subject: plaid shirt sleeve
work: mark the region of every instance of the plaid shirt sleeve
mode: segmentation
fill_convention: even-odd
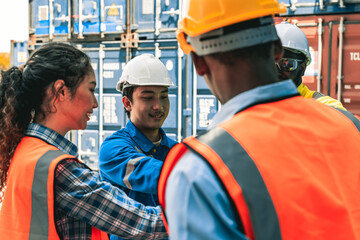
[[[101,181],[99,173],[89,169],[82,163],[72,160],[64,160],[58,164],[56,169],[55,194],[57,207],[61,208],[70,216],[81,220],[98,229],[123,238],[142,239],[167,239],[168,235],[161,217],[159,207],[148,207],[141,204],[130,198],[121,190],[106,182]]]

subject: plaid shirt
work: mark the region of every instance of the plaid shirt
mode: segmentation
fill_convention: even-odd
[[[84,164],[73,159],[66,159],[57,164],[55,176],[55,217],[56,227],[60,238],[65,240],[86,239],[91,239],[91,226],[114,235],[117,235],[124,238],[143,239],[167,239],[168,236],[160,215],[160,207],[147,207],[126,196],[124,192],[108,183],[101,181],[99,173],[91,170]],[[36,137],[52,145],[69,154],[77,156],[77,147],[61,135],[52,130],[38,124],[31,123],[26,133],[27,136]]]

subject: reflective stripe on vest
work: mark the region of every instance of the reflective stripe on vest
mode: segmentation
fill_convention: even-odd
[[[237,212],[247,214],[242,219],[245,228],[245,232],[251,239],[264,240],[270,239],[274,240],[281,239],[280,227],[276,211],[266,186],[254,162],[241,145],[227,132],[220,128],[216,128],[206,134],[199,137],[198,139],[194,138],[187,139],[184,143],[207,160],[214,172],[222,179],[226,189],[225,191],[231,193],[237,188],[237,193],[232,199],[237,207]],[[221,161],[213,160],[216,153]],[[206,154],[209,146],[214,152]],[[234,156],[242,161],[234,161]],[[230,181],[237,181],[230,184],[226,184]],[[230,178],[230,180],[228,175],[232,175],[234,179]],[[250,217],[251,223],[247,221]],[[220,174],[225,171],[227,174]]]
[[[314,92],[312,96],[312,98],[317,99],[321,97],[324,97],[325,95],[319,92]]]
[[[47,189],[49,168],[52,161],[58,157],[65,154],[59,150],[50,150],[41,157],[36,164],[35,169],[34,178],[32,186],[32,203],[31,220],[30,227],[29,240],[38,240],[40,236],[48,236],[49,224],[49,218],[43,216],[48,216],[49,209],[48,208],[47,194]],[[43,238],[47,240],[47,237]]]
[[[163,166],[159,181],[158,192],[160,204],[162,208],[162,214],[166,228],[170,234],[165,212],[166,207],[165,194],[167,180],[172,170],[183,155],[189,148],[196,152],[205,159],[214,172],[222,181],[225,192],[231,195],[229,199],[232,204],[234,211],[240,213],[240,215],[235,215],[238,219],[239,231],[251,239],[264,240],[270,239],[274,240],[281,239],[280,229],[278,219],[271,199],[260,174],[252,160],[238,142],[231,137],[227,132],[218,128],[205,135],[210,139],[214,139],[214,145],[210,142],[206,145],[193,137],[187,138],[181,143],[172,148]],[[233,157],[229,158],[229,156],[238,156],[244,159],[241,166],[232,174],[232,164],[237,161],[232,161]],[[229,159],[228,166],[220,159]],[[254,229],[257,234],[254,238]],[[221,144],[215,144],[216,140]],[[211,156],[209,159],[203,156]],[[211,153],[206,154],[207,150]],[[251,217],[252,222],[248,221]],[[242,188],[239,186],[246,186]],[[262,206],[260,209],[258,205]],[[234,178],[239,177],[239,179]]]
[[[333,108],[339,111],[343,114],[350,120],[354,123],[355,126],[358,130],[360,133],[360,119],[351,113],[347,111],[337,108]]]

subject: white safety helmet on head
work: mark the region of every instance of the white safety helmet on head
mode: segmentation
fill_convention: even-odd
[[[305,34],[301,29],[294,25],[290,23],[286,22],[280,22],[282,23],[276,25],[275,28],[276,26],[277,33],[282,42],[282,46],[286,49],[293,52],[299,52],[305,55],[306,57],[306,63],[308,66],[311,62],[311,56],[309,50],[309,46],[307,38]]]
[[[168,73],[167,69],[161,61],[151,54],[143,54],[134,58],[127,63],[118,82],[116,86],[116,91],[122,92],[126,87],[137,86],[162,86],[169,87],[173,86],[176,87],[171,80]]]

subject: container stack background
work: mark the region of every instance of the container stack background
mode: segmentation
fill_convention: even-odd
[[[279,22],[285,19],[295,24],[302,29],[308,38],[312,62],[307,68],[303,81],[311,90],[316,90],[342,102],[345,108],[351,112],[360,115],[360,11],[360,0],[318,0],[314,1],[308,0],[279,0],[287,5],[287,13],[277,18],[276,21]]]
[[[53,41],[66,42],[84,51],[90,56],[97,80],[96,94],[99,104],[85,130],[73,131],[66,136],[79,147],[80,158],[93,168],[97,170],[99,148],[104,139],[115,131],[125,126],[127,119],[121,100],[121,94],[114,89],[126,63],[134,57],[144,53],[151,53],[160,59],[168,70],[171,78],[177,87],[169,88],[170,108],[168,117],[164,123],[163,127],[168,136],[178,141],[188,136],[198,134],[205,130],[221,106],[211,93],[203,78],[196,74],[190,57],[184,54],[178,46],[175,33],[181,12],[181,0],[29,0],[30,27],[29,40],[25,42],[12,42],[11,55],[11,65],[23,65],[31,52],[45,43]],[[276,23],[285,20],[297,24],[305,33],[309,40],[312,62],[307,71],[303,81],[312,90],[317,90],[340,100],[349,111],[360,115],[360,0],[337,1],[333,0],[279,0],[287,6],[288,12],[276,18]]]

